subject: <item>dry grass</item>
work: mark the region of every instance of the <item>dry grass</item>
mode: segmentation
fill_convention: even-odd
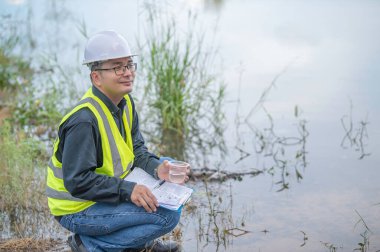
[[[61,240],[55,240],[50,238],[46,239],[23,238],[19,239],[11,239],[3,241],[0,241],[0,251],[40,251],[52,251],[51,249],[63,243],[62,242]]]

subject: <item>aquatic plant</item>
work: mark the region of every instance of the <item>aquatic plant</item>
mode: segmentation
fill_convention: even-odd
[[[186,216],[184,218],[192,222],[196,219],[199,221],[195,224],[197,228],[197,243],[204,243],[203,248],[209,245],[216,247],[215,251],[218,251],[220,247],[227,249],[233,242],[236,238],[250,233],[252,231],[246,229],[245,224],[246,218],[253,214],[250,212],[245,212],[239,216],[235,216],[233,213],[234,198],[232,194],[232,184],[227,185],[220,183],[215,183],[204,180],[198,189],[198,195],[195,195],[196,205],[192,207],[197,209],[194,211],[188,211]]]
[[[151,128],[145,131],[156,146],[159,152],[179,159],[187,159],[191,156],[193,160],[197,160],[196,156],[201,154],[204,158],[216,149],[224,151],[223,127],[224,115],[222,111],[222,106],[224,99],[224,83],[213,74],[214,59],[216,52],[212,49],[206,47],[202,36],[196,37],[195,30],[189,27],[185,34],[181,34],[173,18],[165,19],[161,11],[157,11],[154,5],[147,5],[148,18],[145,38],[139,44],[141,55],[142,72],[144,91],[141,100],[143,108],[144,117]],[[196,18],[190,14],[189,21],[191,27],[195,26]]]
[[[275,120],[266,107],[265,103],[271,91],[275,86],[279,78],[286,72],[290,65],[289,64],[279,73],[263,91],[259,99],[242,121],[237,114],[235,122],[237,130],[237,142],[235,148],[239,153],[239,157],[235,162],[235,164],[250,157],[263,160],[263,166],[261,169],[276,178],[275,185],[279,187],[278,192],[289,189],[290,185],[289,181],[293,176],[299,181],[303,179],[303,172],[307,166],[306,153],[307,155],[306,144],[309,133],[307,129],[307,120],[302,118],[299,106],[297,105],[294,106],[294,116],[296,127],[296,133],[284,135],[277,132]],[[246,147],[245,143],[246,139],[240,139],[240,131],[248,129],[250,133],[249,140],[253,143],[253,147]],[[266,126],[262,127],[257,125],[257,121],[253,120],[254,115],[259,112],[264,115]]]
[[[368,135],[367,126],[369,123],[368,118],[368,114],[365,119],[355,123],[353,119],[353,104],[350,99],[350,110],[349,115],[343,115],[341,118],[341,123],[344,130],[344,136],[341,142],[341,148],[346,149],[350,148],[360,153],[359,159],[362,159],[367,156],[370,156],[371,154],[367,152],[366,148],[369,137]],[[354,124],[358,125],[355,128]]]
[[[359,217],[359,219],[355,225],[355,228],[360,222],[364,228],[364,230],[360,235],[362,239],[362,241],[358,242],[358,247],[353,250],[354,251],[366,252],[369,251],[370,243],[369,238],[370,240],[370,234],[372,234],[372,232],[363,218],[356,209],[355,211],[356,213]]]

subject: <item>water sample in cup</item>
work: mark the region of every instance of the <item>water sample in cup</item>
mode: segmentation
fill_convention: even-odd
[[[185,179],[186,174],[189,164],[185,162],[181,161],[170,161],[169,164],[170,165],[169,172],[169,178],[170,182],[177,183],[183,183]]]

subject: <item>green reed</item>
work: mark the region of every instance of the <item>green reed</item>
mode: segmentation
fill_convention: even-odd
[[[162,12],[158,12],[154,7],[148,6],[148,19],[145,34],[144,43],[139,43],[141,54],[141,68],[144,85],[144,91],[141,102],[145,105],[142,110],[145,114],[144,116],[152,127],[147,131],[151,140],[157,145],[156,151],[178,159],[190,158],[202,153],[205,157],[215,149],[224,150],[223,131],[223,125],[224,115],[221,109],[224,99],[224,84],[212,74],[216,52],[207,48],[203,38],[196,38],[194,29],[189,29],[182,35],[173,18],[165,19]],[[197,19],[189,14],[189,23],[194,24]]]

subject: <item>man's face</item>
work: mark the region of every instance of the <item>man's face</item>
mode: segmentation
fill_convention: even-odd
[[[123,96],[133,91],[133,83],[135,76],[135,72],[131,70],[124,66],[130,66],[134,63],[131,57],[127,57],[123,58],[109,60],[103,63],[99,68],[101,70],[95,70],[91,73],[93,78],[93,81],[97,88],[98,88],[115,103],[119,102]]]

